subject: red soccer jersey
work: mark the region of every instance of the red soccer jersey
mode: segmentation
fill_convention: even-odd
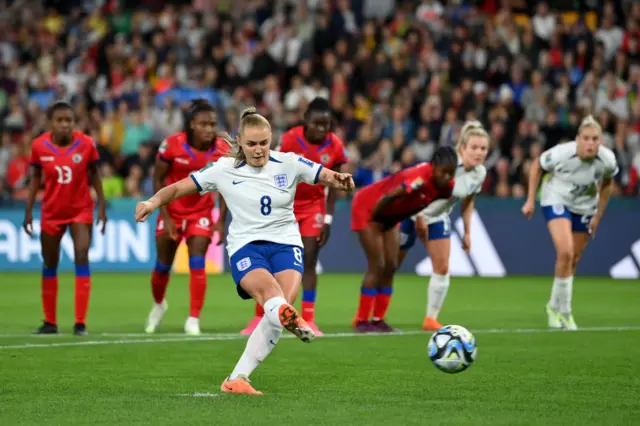
[[[206,152],[198,151],[188,144],[185,133],[179,133],[169,137],[163,141],[156,157],[170,164],[170,169],[165,181],[165,185],[169,185],[188,177],[191,173],[200,169],[224,156],[230,149],[229,143],[219,138],[215,140],[215,144]],[[186,219],[192,216],[199,216],[206,211],[211,211],[214,206],[214,201],[211,194],[202,196],[197,193],[176,199],[167,206],[170,215]]]
[[[42,205],[42,219],[72,219],[81,212],[94,209],[95,203],[91,196],[89,183],[89,165],[99,160],[99,155],[93,140],[87,135],[78,131],[73,131],[73,144],[63,147],[54,144],[51,140],[51,132],[44,133],[33,141],[31,152],[31,165],[42,168],[45,185],[45,192]]]
[[[382,197],[402,185],[409,195],[386,206],[379,214],[378,220],[388,228],[417,213],[437,199],[450,198],[452,194],[454,183],[453,179],[446,188],[442,189],[437,188],[433,180],[431,163],[422,163],[421,164],[405,169],[380,181],[366,187],[361,190],[358,197],[362,205],[354,206],[354,208],[364,208],[371,212]]]
[[[315,145],[306,141],[304,137],[304,130],[303,126],[297,126],[283,134],[280,151],[285,152],[292,152],[303,157],[320,164],[327,168],[332,169],[348,161],[347,154],[342,141],[333,133],[329,132],[326,139],[321,145]],[[319,185],[311,185],[304,183],[300,183],[297,187],[294,202],[294,211],[300,211],[312,207],[325,202],[325,191],[323,186]]]

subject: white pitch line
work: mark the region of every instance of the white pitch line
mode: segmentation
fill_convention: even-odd
[[[216,335],[205,335],[198,337],[191,337],[180,335],[183,337],[161,337],[164,335],[157,335],[161,338],[152,338],[147,335],[147,339],[113,340],[83,340],[71,342],[31,343],[12,345],[0,345],[0,350],[11,349],[49,348],[60,347],[89,346],[135,344],[203,341],[244,340],[248,337],[237,334],[218,334]],[[395,333],[328,333],[318,339],[356,337],[389,336],[429,335],[432,332],[414,330]],[[475,334],[515,334],[538,333],[552,333],[562,332],[561,330],[547,329],[485,329],[483,330],[471,330]],[[595,332],[610,331],[614,332],[635,331],[640,331],[640,326],[612,326],[610,327],[591,327],[581,328],[576,331],[581,332]],[[288,334],[281,337],[285,338],[296,338],[292,335]],[[114,333],[108,335],[118,337]]]

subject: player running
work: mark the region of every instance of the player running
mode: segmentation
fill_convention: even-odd
[[[451,224],[450,215],[456,202],[461,199],[461,215],[464,227],[463,249],[468,252],[471,245],[471,219],[474,209],[475,196],[481,191],[486,175],[486,169],[483,164],[488,152],[489,136],[479,121],[471,121],[466,123],[461,131],[456,148],[459,158],[458,167],[455,174],[455,182],[451,199],[433,203],[413,218],[406,219],[401,223],[400,234],[401,243],[398,264],[399,268],[410,249],[415,243],[416,236],[425,243],[433,265],[433,272],[429,281],[426,314],[423,324],[423,330],[438,330],[443,326],[436,320],[447,294],[450,279],[449,270]]]
[[[424,163],[408,168],[364,188],[355,195],[352,205],[352,230],[359,233],[359,238],[369,264],[362,285],[359,305],[353,325],[357,332],[389,332],[394,330],[384,319],[391,299],[393,278],[397,265],[399,250],[399,238],[398,223],[414,215],[437,199],[448,198],[452,195],[453,180],[459,160],[455,150],[449,147],[441,147],[435,153],[431,163]]]
[[[304,249],[304,270],[303,275],[302,316],[317,337],[323,335],[315,323],[315,308],[317,279],[316,268],[319,251],[328,241],[336,200],[336,191],[330,188],[325,198],[325,187],[318,185],[310,185],[302,183],[297,187],[294,203],[294,212],[302,238]],[[343,142],[334,133],[330,132],[332,114],[328,101],[322,98],[316,98],[310,102],[305,115],[305,124],[291,129],[282,136],[280,152],[292,152],[335,171],[345,172],[347,157]],[[262,306],[257,303],[255,316],[241,334],[250,336],[264,314]]]
[[[245,299],[254,299],[264,307],[265,315],[249,338],[244,352],[232,373],[221,385],[222,392],[261,395],[250,385],[249,376],[274,348],[285,328],[304,342],[311,342],[316,335],[291,304],[295,300],[301,283],[304,264],[302,242],[293,211],[297,183],[320,184],[349,192],[354,186],[351,174],[337,173],[293,153],[269,152],[272,135],[269,122],[250,107],[242,113],[238,133],[238,145],[233,151],[233,157],[225,157],[182,180],[162,189],[149,200],[139,203],[136,209],[136,221],[144,221],[156,209],[184,196],[196,193],[219,192],[225,199],[232,216],[227,243],[231,269],[239,296]]]
[[[75,114],[70,104],[63,101],[57,101],[48,108],[47,117],[51,123],[52,131],[44,133],[33,141],[31,151],[32,177],[23,226],[26,233],[31,237],[34,233],[32,213],[37,193],[44,179],[45,191],[41,209],[40,236],[43,262],[41,295],[45,319],[43,324],[34,334],[58,334],[57,317],[57,299],[58,285],[57,270],[60,254],[60,242],[68,226],[69,227],[74,247],[75,279],[75,322],[73,330],[74,335],[81,336],[87,335],[86,318],[90,296],[91,282],[89,259],[95,203],[91,196],[90,185],[96,192],[98,203],[98,222],[101,226],[100,231],[104,234],[107,220],[105,203],[100,176],[97,167],[99,156],[93,141],[88,135],[72,129],[75,123]]]
[[[177,249],[182,239],[186,240],[189,256],[190,278],[190,313],[183,328],[188,335],[200,335],[199,317],[203,306],[207,284],[205,268],[205,257],[214,231],[219,232],[219,244],[221,244],[224,233],[224,219],[226,215],[224,200],[220,197],[220,209],[219,220],[214,224],[212,213],[215,202],[211,194],[204,195],[192,194],[161,207],[157,222],[156,235],[157,261],[151,278],[152,292],[154,303],[146,323],[145,332],[154,334],[168,307],[165,297],[171,269]],[[166,185],[170,185],[188,177],[190,173],[198,170],[228,153],[230,149],[230,144],[216,135],[217,117],[215,108],[205,101],[195,100],[192,105],[184,132],[173,135],[162,142],[157,155],[154,178],[154,191],[158,191]]]
[[[576,331],[577,326],[572,314],[572,296],[573,280],[577,263],[590,238],[594,238],[613,189],[613,178],[619,171],[614,153],[609,149],[601,145],[602,131],[601,126],[591,115],[584,119],[579,127],[576,141],[560,144],[546,151],[531,165],[527,200],[521,210],[527,219],[531,218],[535,209],[535,200],[541,175],[541,169],[549,173],[548,179],[542,183],[540,202],[544,216],[556,250],[555,276],[550,299],[546,307],[549,327]]]

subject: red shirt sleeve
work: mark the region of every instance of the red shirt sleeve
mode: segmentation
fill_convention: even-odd
[[[173,160],[173,156],[172,147],[169,141],[169,137],[168,139],[163,140],[159,147],[158,152],[156,156],[156,158],[166,162],[170,164]]]
[[[335,154],[336,152],[334,167],[337,166],[348,163],[348,153],[344,144],[336,135],[333,134]]]
[[[37,139],[32,142],[30,161],[30,164],[36,167],[41,167],[40,156],[38,152],[38,139]]]

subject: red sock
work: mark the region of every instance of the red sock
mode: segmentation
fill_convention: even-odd
[[[57,324],[56,312],[57,304],[58,280],[57,276],[55,274],[55,269],[51,268],[44,268],[41,285],[41,295],[45,321],[52,324]],[[54,271],[48,274],[47,271]]]
[[[169,280],[170,274],[170,266],[161,264],[162,263],[157,262],[152,274],[151,282],[152,288],[152,292],[155,303],[160,303],[164,300]]]
[[[369,321],[374,303],[377,290],[369,288],[361,288],[360,302],[357,313],[356,320],[358,322],[365,321]]]
[[[310,322],[314,322],[315,316],[315,302],[307,302],[303,301],[301,304],[302,312],[302,316],[305,321]]]
[[[260,305],[257,303],[256,302],[255,309],[255,316],[261,317],[264,316],[264,308]]]
[[[190,272],[190,316],[198,319],[204,303],[207,286],[207,279],[205,269],[192,269]]]
[[[76,276],[75,281],[75,309],[76,323],[86,324],[86,317],[89,303],[91,286],[91,276]]]
[[[392,288],[380,288],[376,294],[374,307],[373,310],[373,319],[380,320],[384,319],[389,305],[392,294]]]

